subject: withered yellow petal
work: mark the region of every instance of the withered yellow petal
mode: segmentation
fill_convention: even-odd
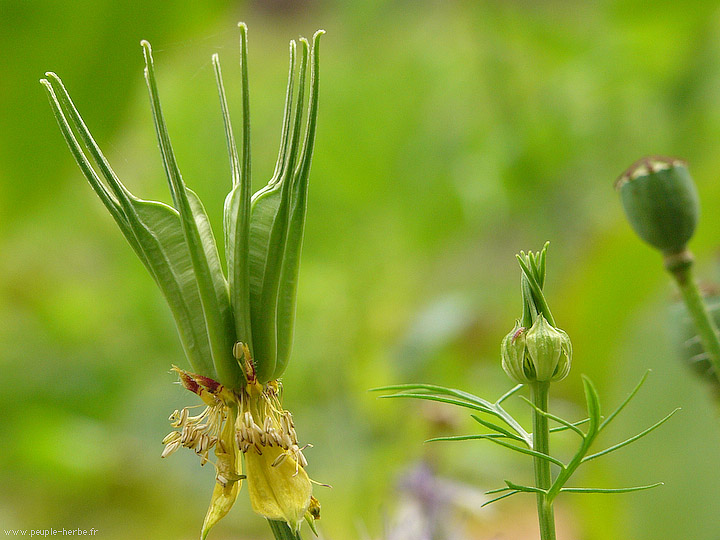
[[[221,435],[215,450],[217,460],[216,467],[216,479],[210,505],[204,521],[201,533],[201,540],[205,540],[211,528],[229,512],[236,500],[242,484],[242,463],[237,450],[234,435],[234,426],[237,413],[235,408],[229,408],[228,416],[222,430]]]
[[[253,509],[257,513],[268,519],[285,521],[296,532],[309,507],[312,493],[312,487],[308,476],[304,469],[298,466],[295,460],[289,455],[278,463],[278,458],[284,450],[278,447],[264,447],[261,456],[252,449],[245,454],[249,495]]]
[[[241,481],[233,481],[224,486],[217,482],[215,484],[210,505],[203,524],[201,535],[201,540],[205,540],[211,528],[229,512],[236,500],[241,486]]]

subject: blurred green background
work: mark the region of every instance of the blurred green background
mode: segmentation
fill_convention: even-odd
[[[557,409],[574,418],[582,416],[581,372],[591,376],[611,410],[649,367],[654,372],[634,405],[597,444],[610,445],[651,424],[678,405],[683,409],[669,424],[637,444],[587,466],[572,485],[619,486],[665,481],[665,486],[648,492],[615,496],[589,495],[559,499],[560,539],[718,539],[720,418],[710,390],[679,362],[668,307],[674,295],[657,254],[639,242],[624,221],[612,182],[629,163],[648,153],[677,155],[689,160],[705,210],[693,244],[703,281],[717,279],[720,144],[720,8],[716,2],[640,1],[392,1],[114,2],[107,0],[68,2],[0,0],[0,371],[0,528],[97,528],[99,538],[196,539],[212,491],[213,471],[187,451],[159,460],[170,411],[193,402],[168,371],[173,362],[187,368],[169,312],[158,290],[82,177],[65,146],[38,81],[48,69],[58,72],[120,177],[138,196],[168,200],[142,75],[141,38],[152,42],[166,116],[185,181],[201,195],[219,233],[221,208],[230,180],[210,56],[219,52],[235,117],[239,121],[238,20],[249,24],[254,178],[258,189],[272,172],[279,136],[289,40],[323,27],[320,116],[300,285],[294,357],[285,376],[285,405],[293,411],[301,440],[315,444],[307,453],[310,476],[335,487],[316,491],[323,505],[322,532],[326,539],[380,539],[395,520],[403,474],[419,461],[431,462],[441,477],[485,490],[500,486],[503,479],[530,481],[530,463],[477,442],[422,445],[428,435],[464,433],[474,429],[463,411],[426,409],[414,403],[378,400],[367,388],[401,382],[434,382],[493,398],[511,387],[499,364],[499,343],[520,313],[519,272],[513,253],[551,243],[546,291],[557,321],[572,337],[576,356],[570,377],[553,387]],[[460,510],[444,513],[472,538],[534,537],[534,499],[520,496],[471,516]],[[266,524],[250,512],[245,489],[234,509],[210,537],[217,539],[270,538]]]

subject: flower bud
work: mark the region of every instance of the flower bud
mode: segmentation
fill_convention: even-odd
[[[572,345],[567,333],[550,325],[541,313],[527,333],[526,338],[526,356],[530,357],[537,381],[558,381],[566,377],[570,369],[572,353]]]
[[[635,163],[615,182],[615,187],[619,191],[624,209],[632,227],[642,239],[665,254],[670,255],[684,251],[695,230],[699,215],[699,201],[697,192],[685,162],[677,159],[655,156],[650,156]]]
[[[517,321],[514,328],[503,340],[501,346],[502,365],[508,376],[520,383],[558,381],[566,377],[570,370],[572,353],[572,346],[568,335],[563,331],[554,327],[547,322],[543,315],[539,315],[531,328],[526,331]]]
[[[510,378],[520,383],[526,383],[534,380],[526,376],[524,366],[526,349],[525,338],[526,329],[520,325],[520,321],[516,321],[514,328],[502,341],[501,346],[501,353],[502,367]]]

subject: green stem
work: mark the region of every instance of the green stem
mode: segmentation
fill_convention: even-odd
[[[677,256],[671,257],[666,256],[665,263],[667,269],[673,276],[681,292],[685,304],[697,331],[703,348],[713,368],[715,375],[720,377],[720,340],[717,326],[708,311],[692,273],[693,258],[689,251],[684,251],[681,258]]]
[[[537,499],[538,515],[541,540],[556,540],[553,503],[548,498],[547,493],[537,493]],[[536,410],[533,410],[533,450],[549,456],[549,433],[548,418]],[[536,487],[547,491],[552,485],[551,463],[547,460],[536,457],[534,459],[535,481]],[[536,382],[531,384],[533,404],[541,411],[547,412],[550,382]]]
[[[292,531],[285,521],[268,520],[268,522],[276,540],[302,540],[299,532],[296,533]]]

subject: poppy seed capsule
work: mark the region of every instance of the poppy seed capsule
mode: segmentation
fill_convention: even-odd
[[[678,159],[656,156],[650,156],[637,161],[616,181],[615,186],[620,194],[623,206],[631,226],[643,240],[667,255],[673,255],[684,251],[695,230],[699,215],[699,198],[694,184],[684,161]]]

